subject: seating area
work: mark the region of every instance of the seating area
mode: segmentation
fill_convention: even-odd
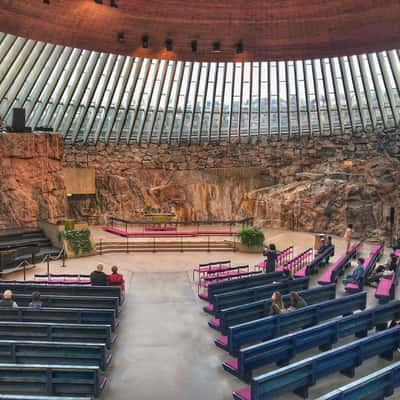
[[[16,267],[25,261],[29,263],[39,262],[47,256],[56,256],[60,253],[60,249],[54,247],[49,239],[44,234],[41,230],[37,229],[12,229],[0,230],[0,273],[7,273],[16,270]]]
[[[52,400],[67,399],[72,397],[76,400],[88,400],[99,397],[107,381],[107,371],[111,364],[112,356],[111,349],[115,340],[123,298],[121,288],[117,286],[107,287],[80,285],[44,283],[39,284],[20,281],[0,281],[0,291],[10,289],[15,293],[13,299],[18,304],[18,308],[2,308],[0,315],[0,399]],[[28,307],[32,291],[39,291],[41,294],[42,308]]]
[[[377,244],[372,247],[369,254],[365,259],[363,264],[364,272],[363,278],[360,282],[348,283],[345,286],[345,290],[350,293],[354,293],[358,292],[362,290],[367,279],[371,271],[375,268],[377,261],[381,258],[384,248],[382,244]]]
[[[208,322],[209,327],[223,335],[215,339],[216,346],[234,356],[222,363],[223,369],[237,378],[248,383],[247,387],[234,391],[233,398],[237,400],[266,400],[292,393],[303,398],[308,398],[309,387],[337,371],[351,378],[358,366],[376,356],[389,360],[393,359],[393,352],[400,346],[400,326],[388,329],[389,323],[400,319],[400,300],[394,300],[394,289],[397,283],[400,259],[397,259],[397,268],[390,277],[381,277],[375,295],[383,304],[367,308],[367,292],[363,289],[366,279],[383,255],[384,244],[373,245],[364,260],[365,278],[358,288],[346,284],[339,298],[336,282],[362,250],[362,242],[355,242],[348,253],[340,256],[330,264],[329,260],[334,254],[334,246],[328,247],[299,268],[292,260],[287,263],[288,268],[293,270],[294,279],[287,279],[282,275],[270,283],[264,283],[268,274],[237,280],[235,287],[227,281],[208,286],[209,297],[203,297],[210,303],[202,308],[214,317]],[[351,384],[323,396],[320,400],[352,399],[365,400],[360,393],[365,393],[371,386],[371,399],[382,399],[388,396],[398,385],[388,371],[397,371],[399,367],[395,364],[371,375],[371,381],[362,378]],[[275,315],[270,315],[272,301],[271,296],[274,291],[280,291],[284,307],[288,308],[291,303],[290,292],[297,291],[307,304],[303,307]],[[319,286],[309,287],[309,279],[315,272],[321,275],[318,279]],[[299,254],[298,260],[307,257],[308,249]],[[304,358],[301,354],[312,351],[314,355]],[[390,284],[383,292],[383,279]],[[349,340],[354,335],[356,340]]]
[[[397,256],[396,269],[392,274],[388,275],[383,275],[379,280],[378,285],[375,292],[375,296],[379,301],[381,303],[385,303],[395,298],[395,290],[398,284],[399,279],[400,267],[400,251],[394,254]]]
[[[350,264],[352,259],[356,258],[360,252],[362,248],[362,242],[355,242],[351,247],[348,253],[342,255],[337,259],[336,259],[334,263],[328,267],[317,282],[322,285],[325,284],[336,283],[337,279],[345,270]]]
[[[182,231],[159,230],[155,231],[127,231],[111,226],[107,226],[103,227],[104,232],[105,231],[119,236],[128,238],[165,237],[186,237],[209,236],[235,236],[239,232],[232,230],[204,230]]]
[[[292,259],[283,264],[276,267],[276,271],[279,271],[288,270],[292,273],[295,273],[302,268],[312,261],[313,255],[313,249],[309,248],[296,256]]]

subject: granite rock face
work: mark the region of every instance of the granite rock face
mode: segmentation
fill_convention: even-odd
[[[70,200],[70,211],[75,218],[94,217],[96,223],[104,223],[107,216],[113,215],[133,219],[141,219],[145,210],[151,208],[160,212],[173,212],[181,219],[191,220],[224,219],[237,219],[248,216],[255,216],[257,225],[309,231],[325,231],[341,235],[347,223],[353,223],[358,237],[381,238],[388,234],[390,207],[395,207],[399,213],[400,153],[398,145],[399,133],[381,135],[361,134],[343,135],[331,138],[301,138],[280,141],[264,140],[254,143],[239,143],[212,145],[171,146],[161,145],[130,146],[126,145],[65,146],[63,164],[67,167],[95,167],[97,196]],[[344,164],[344,160],[352,160],[352,166],[347,168]]]
[[[10,133],[0,135],[0,228],[19,227],[36,227],[40,219],[52,221],[63,219],[65,213],[64,202],[65,194],[61,160],[63,153],[63,139],[61,135],[55,134]]]

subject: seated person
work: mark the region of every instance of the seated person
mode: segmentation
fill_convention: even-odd
[[[284,269],[282,272],[282,276],[283,280],[291,280],[294,278],[291,275],[291,273],[289,269]]]
[[[321,239],[321,245],[317,253],[317,254],[321,254],[331,247],[333,246],[332,239],[332,237],[330,236],[328,236],[326,242],[325,239]]]
[[[29,304],[29,307],[36,308],[40,308],[42,307],[42,303],[40,299],[40,293],[37,291],[36,291],[32,293],[32,300]]]
[[[113,266],[111,269],[112,273],[109,275],[108,276],[108,284],[111,286],[120,286],[122,290],[125,290],[124,282],[125,284],[125,282],[122,274],[118,273],[118,268],[117,266]]]
[[[5,290],[3,294],[2,298],[0,301],[0,307],[11,308],[16,308],[18,307],[17,303],[13,300],[13,294],[11,290]]]
[[[290,305],[288,308],[290,311],[302,308],[307,306],[308,305],[306,301],[300,296],[298,292],[291,292],[290,295]]]
[[[370,286],[374,287],[378,287],[375,283],[379,282],[380,278],[384,277],[387,278],[391,278],[393,274],[396,269],[397,261],[397,257],[392,253],[390,256],[390,258],[385,265],[379,265],[367,278],[367,282]]]
[[[107,275],[103,272],[104,266],[103,264],[98,264],[95,271],[93,271],[90,275],[90,280],[92,285],[97,286],[107,286],[108,284],[108,279]]]
[[[357,261],[358,261],[358,263],[356,267],[353,271],[351,275],[346,276],[346,277],[343,281],[344,286],[345,285],[351,283],[361,284],[362,281],[364,276],[365,271],[363,266],[364,262],[364,259],[360,257]]]
[[[395,252],[396,250],[400,250],[400,239],[399,237],[397,238],[396,239],[393,245],[392,246],[393,251]]]
[[[274,292],[271,297],[272,301],[268,314],[269,315],[275,315],[280,314],[286,312],[286,309],[284,304],[282,300],[280,292]]]

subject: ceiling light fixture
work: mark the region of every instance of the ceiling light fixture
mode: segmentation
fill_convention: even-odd
[[[244,49],[243,50],[243,45],[242,41],[240,41],[236,43],[235,46],[236,53],[239,54],[243,53]]]
[[[110,7],[118,8],[118,4],[117,4],[116,0],[110,0]]]
[[[143,48],[147,49],[149,46],[149,36],[147,35],[143,35],[141,39],[142,47]]]
[[[214,53],[218,53],[221,52],[221,43],[217,41],[215,42],[214,42],[212,46],[212,50]]]
[[[168,51],[172,51],[173,47],[173,40],[171,38],[167,38],[165,41],[165,49]]]

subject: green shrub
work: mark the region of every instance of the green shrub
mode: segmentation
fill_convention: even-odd
[[[255,227],[249,226],[242,228],[238,235],[239,239],[242,244],[247,246],[249,247],[262,246],[264,242],[265,238],[264,233],[261,229]]]
[[[89,254],[92,250],[92,245],[90,239],[90,230],[86,228],[81,230],[66,230],[63,232],[63,236],[67,241],[69,246],[76,256],[78,256],[81,254]]]

